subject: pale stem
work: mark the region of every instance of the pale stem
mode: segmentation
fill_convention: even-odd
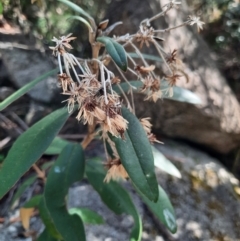
[[[138,49],[136,45],[131,42],[130,43],[131,45],[135,50],[137,54],[138,56],[139,54],[139,56],[146,67],[149,67],[148,63],[146,62],[144,58],[139,49]],[[151,71],[152,76],[155,78],[156,78],[156,77],[153,71]]]
[[[125,81],[126,82],[129,84],[131,90],[132,86],[131,85],[125,76],[116,64],[114,63],[117,69],[121,75],[122,77]],[[132,109],[131,105],[128,99],[123,90],[119,84],[116,85],[118,86],[126,101],[128,105]]]
[[[33,164],[32,166],[33,168],[36,172],[38,177],[42,179],[44,182],[45,184],[46,180],[45,172],[40,169],[36,164]]]
[[[71,77],[69,70],[69,66],[67,61],[66,60],[66,54],[65,53],[61,56],[63,56],[64,66],[68,76]]]
[[[81,70],[83,74],[85,72],[81,65],[80,64],[78,60],[74,55],[70,54],[70,55],[75,61],[75,62]]]
[[[128,68],[128,69],[130,72],[138,77],[140,76],[134,71],[134,70],[129,67]]]
[[[73,71],[78,82],[78,83],[82,83],[81,82],[76,71],[74,66],[72,62],[69,54],[66,55],[68,61],[70,64]]]
[[[96,125],[96,122],[95,119],[93,125],[88,125],[88,133],[87,135],[81,143],[82,148],[85,149],[86,149],[86,148],[93,139],[94,139],[95,133],[94,133]]]
[[[137,48],[135,44],[134,44],[130,41],[131,46],[135,49],[136,54],[140,57],[145,66],[147,66],[148,68],[148,66],[147,62],[146,62],[138,48]]]
[[[189,24],[189,21],[187,21],[179,25],[175,26],[162,30],[154,30],[154,33],[163,33],[168,32],[177,28],[185,26]]]
[[[117,85],[121,92],[127,104],[127,105],[131,107],[131,104],[130,103],[126,95],[121,86],[122,85],[117,84]],[[131,85],[130,88],[131,90]],[[132,109],[133,108],[131,108],[131,109]]]
[[[172,7],[167,7],[166,10],[164,10],[161,12],[157,14],[149,19],[143,20],[142,23],[146,22],[149,23],[155,20],[160,17],[165,15],[171,8]]]
[[[103,86],[104,94],[105,103],[107,106],[108,102],[107,96],[106,85],[105,81],[104,70],[103,65],[100,65],[100,67],[101,81]]]
[[[130,88],[131,94],[130,93],[132,104],[132,108],[134,116],[135,114],[135,106],[134,99],[133,90],[134,89]]]
[[[61,62],[61,57],[59,51],[58,54],[58,62],[61,76],[63,73]]]
[[[153,39],[152,41],[159,54],[168,68],[171,73],[172,75],[173,73],[166,61],[162,53],[160,48],[159,47],[158,43]]]
[[[128,58],[130,59],[134,66],[136,66],[137,65],[133,58],[127,53],[126,53]]]

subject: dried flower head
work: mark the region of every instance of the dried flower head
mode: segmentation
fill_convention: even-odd
[[[108,171],[104,180],[104,182],[110,182],[110,180],[115,180],[124,179],[128,178],[128,175],[119,158],[115,158],[117,159],[109,159],[105,165],[105,166],[108,170]]]
[[[155,135],[151,132],[152,124],[150,122],[150,118],[148,117],[146,118],[142,118],[140,121],[140,122],[142,125],[147,135],[149,141],[152,145],[154,142],[161,143],[163,142],[158,141]]]
[[[167,63],[170,64],[177,62],[176,61],[177,50],[175,48],[171,53],[167,55],[166,60]]]
[[[166,8],[168,10],[172,8],[177,8],[180,4],[181,6],[181,2],[179,1],[174,0],[170,0],[168,3],[163,6],[163,8]]]
[[[162,91],[160,89],[160,79],[156,78],[154,78],[150,75],[149,74],[146,78],[142,79],[143,85],[141,89],[141,92],[145,92],[147,96],[145,99],[146,100],[153,100],[155,102],[160,98],[162,97]]]
[[[63,74],[59,74],[58,77],[59,87],[62,87],[64,93],[65,92],[68,90],[68,89],[70,85],[74,83],[70,76],[69,76],[65,73],[61,73]]]
[[[139,65],[135,66],[135,68],[134,68],[136,72],[140,73],[141,74],[147,74],[152,71],[154,71],[155,67],[155,65],[145,66],[137,66]]]
[[[53,50],[53,53],[56,57],[58,52],[59,53],[63,54],[65,52],[65,48],[72,49],[72,46],[68,43],[71,41],[77,38],[75,37],[69,37],[73,34],[71,33],[66,36],[59,37],[61,38],[59,39],[55,38],[57,37],[53,37],[52,41],[57,43],[55,47],[48,47]]]
[[[189,16],[188,19],[188,24],[191,25],[192,25],[196,24],[197,26],[198,32],[203,29],[203,24],[206,24],[204,22],[200,21],[200,17],[193,16]]]
[[[175,86],[177,82],[177,80],[181,77],[183,76],[176,74],[171,75],[173,76],[166,76],[165,78],[168,82],[170,86],[171,87]]]
[[[148,117],[140,119],[140,123],[141,123],[146,133],[146,134],[151,133],[152,124],[150,122],[150,117]]]
[[[143,46],[143,44],[146,44],[147,48],[148,47],[150,46],[149,42],[153,42],[152,41],[154,34],[154,29],[152,27],[148,27],[143,25],[140,25],[140,29],[139,30],[135,36],[135,37],[138,43],[139,41],[140,43],[140,48],[144,47]]]

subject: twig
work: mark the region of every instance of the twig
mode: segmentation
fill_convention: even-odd
[[[96,121],[94,121],[93,125],[88,125],[88,133],[85,137],[81,144],[83,149],[87,149],[86,148],[94,138],[95,134]]]
[[[13,112],[11,112],[10,115],[19,125],[23,130],[27,130],[29,128],[27,124],[16,114]]]
[[[36,164],[33,164],[32,166],[36,173],[37,173],[38,177],[42,179],[44,182],[45,184],[46,182],[46,177],[45,172],[40,169]]]
[[[11,137],[8,137],[4,138],[4,139],[0,141],[0,150],[4,148],[4,147],[11,139]]]

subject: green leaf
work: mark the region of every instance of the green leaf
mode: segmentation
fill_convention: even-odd
[[[0,104],[0,111],[2,111],[4,109],[16,100],[25,94],[30,90],[37,84],[41,81],[52,75],[57,73],[59,69],[58,68],[53,70],[52,70],[44,74],[37,78],[25,85],[21,88],[19,89],[14,93],[8,97],[3,101]]]
[[[159,62],[163,62],[162,58],[159,58],[158,56],[147,54],[142,54],[143,58],[146,60],[151,60]],[[140,58],[140,57],[137,53],[133,52],[128,52],[128,55],[133,58]]]
[[[162,98],[183,102],[194,104],[200,104],[202,103],[199,97],[194,93],[186,89],[176,86],[173,87],[173,95],[171,98],[169,95],[166,91],[167,87],[168,89],[168,84],[165,82],[164,81],[161,85],[162,94]],[[124,82],[120,84],[120,86],[124,92],[128,92],[132,86],[133,91],[138,92],[140,92],[139,91],[143,85],[144,84],[140,81],[129,81],[130,85],[128,83]],[[121,94],[121,91],[117,84],[114,87],[113,85],[113,90],[117,92],[119,94]]]
[[[47,234],[52,237],[58,240],[63,240],[62,236],[61,235],[57,230],[49,213],[48,209],[47,209],[45,200],[43,196],[39,203],[38,207],[40,216],[46,228],[45,229],[43,236],[45,236]],[[42,238],[41,235],[40,237]],[[44,241],[43,238],[42,240]]]
[[[5,158],[5,155],[1,154],[0,155],[0,167],[1,169],[1,165]]]
[[[156,217],[173,233],[176,233],[177,229],[177,227],[175,215],[173,207],[167,195],[163,189],[159,186],[158,185],[159,191],[159,197],[157,202],[156,203],[152,202],[148,199],[140,192],[139,193],[143,200]]]
[[[69,143],[70,143],[70,142],[63,139],[59,137],[55,137],[50,145],[44,153],[48,155],[56,155],[60,154],[64,147]]]
[[[196,94],[189,90],[188,90],[177,86],[173,87],[173,96],[171,97],[165,92],[163,99],[164,98],[175,100],[180,102],[184,102],[192,104],[202,104],[202,102],[201,100]]]
[[[103,43],[105,46],[106,50],[118,67],[124,71],[127,71],[128,64],[127,62],[127,58],[125,50],[122,45],[118,43],[114,40],[111,38],[105,36],[103,37],[99,37],[98,36],[97,41]]]
[[[110,209],[114,212],[119,215],[124,213],[128,214],[132,216],[134,220],[134,227],[132,228],[130,241],[140,241],[142,233],[142,223],[141,218],[136,209],[128,192],[119,184],[117,182],[111,181],[108,183],[104,183],[103,181],[105,177],[106,173],[103,169],[101,163],[94,161],[88,161],[86,167],[86,171],[88,180],[93,187],[99,194],[102,200],[108,207]]]
[[[54,162],[55,161],[49,161],[45,163],[41,166],[42,171],[43,170],[45,170],[53,166]]]
[[[121,93],[120,86],[122,90],[127,93],[130,91],[130,87],[131,89],[132,87],[133,91],[138,92],[143,85],[144,84],[140,81],[129,81],[129,83],[125,82],[120,83],[118,87],[118,85],[114,85],[113,88],[113,90],[119,94],[123,93],[122,92]]]
[[[20,197],[23,193],[30,185],[34,183],[37,178],[37,176],[33,176],[31,177],[26,180],[18,187],[17,191],[14,195],[11,202],[11,207],[15,202],[16,200],[20,198]]]
[[[75,214],[79,216],[85,224],[104,224],[105,222],[101,216],[95,212],[87,208],[72,208],[68,210],[71,215]]]
[[[37,195],[33,197],[23,205],[23,208],[27,208],[38,207],[39,204],[42,198],[42,195]]]
[[[89,22],[87,21],[83,18],[79,16],[72,16],[68,19],[73,19],[78,20],[83,23],[87,26],[90,32],[93,32],[93,30]]]
[[[56,161],[55,164],[51,169],[48,177],[45,189],[44,194],[46,205],[52,220],[56,228],[61,235],[65,241],[85,241],[85,233],[82,221],[77,215],[70,215],[67,210],[65,199],[68,192],[69,187],[75,182],[81,180],[84,174],[84,167],[85,163],[84,156],[82,148],[79,144],[68,144],[63,150]]]
[[[158,197],[158,186],[154,168],[154,161],[151,146],[148,139],[145,131],[136,116],[131,113],[128,109],[122,107],[122,114],[125,119],[129,122],[128,127],[124,134],[125,140],[118,138],[112,136],[111,138],[114,142],[122,164],[126,170],[130,178],[134,184],[143,194],[151,200],[156,202]]]
[[[48,229],[44,229],[44,230],[40,235],[37,240],[38,241],[59,241],[59,239],[57,239],[51,236],[47,230]]]
[[[153,154],[154,158],[154,162],[155,166],[169,174],[178,178],[181,178],[181,174],[177,168],[172,164],[172,162],[167,159],[159,150],[154,147],[152,147]]]
[[[96,26],[94,19],[84,10],[80,7],[74,3],[70,1],[66,0],[57,0],[63,3],[78,13],[88,18],[91,23],[93,28],[94,28],[95,30]]]
[[[31,127],[18,138],[10,149],[1,169],[0,170],[0,199],[4,195],[29,168],[38,160],[50,144],[61,128],[66,121],[69,115],[66,107],[55,111],[50,114],[42,119]]]

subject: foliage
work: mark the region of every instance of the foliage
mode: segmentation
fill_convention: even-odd
[[[26,212],[29,217],[34,207],[38,209],[45,228],[38,240],[48,240],[85,241],[84,223],[100,224],[104,222],[103,218],[90,210],[79,208],[68,209],[66,197],[69,189],[72,184],[85,178],[99,194],[103,202],[116,214],[126,213],[133,217],[134,223],[130,237],[131,241],[141,240],[142,228],[142,220],[127,190],[122,186],[121,179],[130,181],[142,199],[157,218],[174,234],[177,230],[176,220],[173,207],[167,195],[159,185],[155,174],[154,165],[158,167],[172,175],[180,178],[181,174],[173,164],[151,146],[155,142],[159,142],[151,131],[151,124],[149,118],[138,119],[135,114],[133,92],[139,91],[145,94],[145,99],[155,102],[159,99],[173,96],[175,100],[198,104],[201,100],[192,93],[175,86],[182,73],[186,77],[181,61],[177,59],[176,50],[167,54],[157,40],[159,32],[168,32],[178,27],[196,24],[201,30],[203,23],[196,17],[189,17],[183,24],[163,30],[156,30],[151,26],[151,22],[164,15],[180,2],[172,1],[166,5],[161,13],[141,22],[137,33],[129,34],[115,38],[109,37],[110,32],[116,25],[108,26],[108,20],[102,21],[97,25],[94,19],[82,8],[67,0],[59,0],[81,16],[73,16],[72,19],[78,20],[87,27],[89,41],[92,48],[92,58],[84,59],[78,58],[67,51],[73,47],[69,43],[75,39],[71,34],[53,39],[55,46],[51,48],[58,61],[59,67],[58,81],[64,95],[68,96],[67,103],[68,107],[54,111],[39,121],[31,127],[18,138],[10,150],[0,170],[0,197],[4,196],[19,179],[33,166],[37,174],[25,181],[14,196],[13,201],[17,200],[27,186],[33,182],[38,177],[42,179],[45,185],[42,194],[34,197],[23,206],[22,213]],[[58,133],[70,115],[77,110],[76,118],[88,126],[88,132],[81,143],[70,143],[57,137]],[[95,160],[85,160],[84,150],[91,142],[95,138],[100,136],[106,148],[106,162],[102,163]],[[23,87],[0,104],[2,110],[29,90],[37,83],[56,70],[47,73]],[[169,70],[162,78],[154,72],[155,66],[147,63],[147,59],[159,60],[159,57]],[[40,169],[35,163],[44,153],[50,155],[58,155],[57,161],[44,166]],[[154,46],[159,56],[153,56],[148,55],[141,50],[142,45],[149,47],[150,43]],[[126,45],[136,54],[137,60],[133,60],[133,55],[125,50]],[[136,77],[136,81],[128,81],[130,75]],[[52,166],[47,176],[44,170]],[[25,216],[25,228],[29,223]],[[99,54],[101,49],[105,50],[101,56]]]

